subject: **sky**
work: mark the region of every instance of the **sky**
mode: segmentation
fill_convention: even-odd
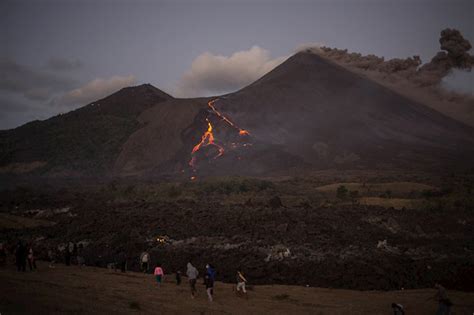
[[[1,0],[0,5],[0,129],[13,128],[32,120],[43,119],[78,108],[127,86],[149,83],[176,97],[208,96],[237,90],[257,79],[292,55],[302,45],[322,45],[391,58],[418,55],[427,63],[439,49],[439,32],[446,27],[459,29],[465,38],[474,43],[474,0],[328,0],[324,1],[294,0],[183,0],[165,1],[123,0],[83,1]]]

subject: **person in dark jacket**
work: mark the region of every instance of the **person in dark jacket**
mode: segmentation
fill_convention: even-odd
[[[451,307],[453,304],[449,298],[448,299],[447,291],[441,284],[437,283],[436,282],[435,287],[437,291],[434,297],[434,299],[438,301],[438,309],[436,315],[450,315],[451,313]]]
[[[19,271],[21,271],[25,272],[26,270],[26,266],[27,250],[26,248],[21,241],[19,241],[15,250],[15,254],[17,269]]]
[[[205,280],[206,291],[210,302],[213,302],[213,295],[214,291],[213,291],[216,273],[216,272],[213,266],[209,264],[207,264],[206,267],[206,272],[204,280]]]
[[[393,315],[405,315],[404,306],[398,303],[392,303],[391,306],[393,313]]]

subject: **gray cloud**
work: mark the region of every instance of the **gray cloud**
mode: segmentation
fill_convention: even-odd
[[[176,94],[181,97],[188,97],[203,96],[224,93],[234,91],[247,85],[258,79],[284,61],[288,57],[282,57],[271,59],[269,51],[254,45],[250,50],[236,52],[229,56],[214,55],[208,52],[201,54],[192,62],[191,69],[184,74],[177,87]]]
[[[70,59],[58,57],[54,57],[49,59],[47,63],[47,67],[52,70],[61,71],[65,71],[74,70],[82,67],[83,65],[81,61],[77,59]]]
[[[25,97],[32,100],[45,100],[52,96],[53,93],[63,91],[71,88],[75,85],[75,81],[73,79],[56,75],[47,71],[43,71],[35,68],[20,64],[11,59],[2,57],[0,60],[0,90],[21,94]]]

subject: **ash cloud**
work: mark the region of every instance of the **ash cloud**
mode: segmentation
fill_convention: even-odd
[[[373,55],[364,56],[358,53],[349,53],[346,49],[342,50],[334,48],[322,47],[318,50],[324,55],[332,59],[363,70],[375,71],[390,76],[391,80],[405,79],[420,87],[440,86],[443,87],[448,86],[451,91],[458,91],[464,89],[456,86],[457,82],[465,84],[460,78],[464,75],[459,75],[457,70],[465,70],[470,71],[474,64],[474,56],[470,55],[471,44],[458,30],[452,29],[446,29],[440,32],[440,50],[429,62],[422,65],[422,61],[419,56],[415,56],[404,59],[395,58],[386,61],[384,58]]]
[[[234,53],[230,56],[215,55],[208,52],[202,54],[193,61],[190,70],[184,74],[178,85],[176,94],[181,97],[191,97],[221,94],[237,90],[249,84],[258,79],[284,61],[288,57],[280,57],[272,59],[268,50],[263,49],[258,46],[254,46],[248,50],[240,51]]]

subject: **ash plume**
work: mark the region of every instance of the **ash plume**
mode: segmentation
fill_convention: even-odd
[[[394,75],[408,80],[418,86],[432,86],[439,85],[444,77],[454,69],[460,69],[470,71],[474,63],[474,56],[468,53],[472,46],[468,40],[464,38],[458,30],[449,28],[441,31],[440,38],[440,51],[433,57],[431,61],[423,65],[419,56],[415,56],[403,59],[397,58],[386,60],[382,57],[371,55],[364,56],[359,53],[350,53],[345,49],[343,50],[335,48],[322,47],[318,50],[325,56],[331,59],[359,69],[379,72],[388,75]]]

